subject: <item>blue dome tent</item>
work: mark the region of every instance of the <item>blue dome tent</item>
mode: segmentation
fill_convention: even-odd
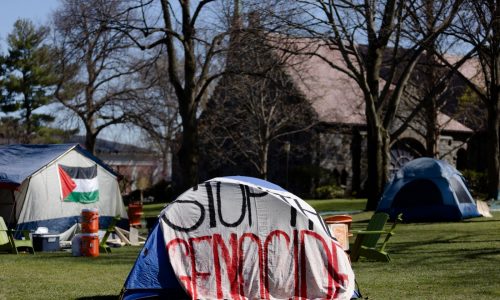
[[[121,298],[127,300],[154,297],[165,299],[287,299],[295,296],[310,299],[322,298],[333,299],[350,299],[354,291],[354,275],[347,255],[337,241],[333,239],[318,213],[304,201],[274,184],[255,178],[236,176],[215,178],[186,191],[161,212],[158,223],[148,238],[123,287]]]
[[[441,160],[423,157],[411,161],[406,164],[398,171],[387,185],[377,208],[377,212],[387,212],[393,220],[398,214],[403,213],[404,220],[409,222],[422,221],[456,221],[480,216],[475,202],[468,190],[464,180],[460,172],[446,162]]]

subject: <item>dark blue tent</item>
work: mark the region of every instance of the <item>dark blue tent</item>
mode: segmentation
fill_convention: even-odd
[[[125,283],[122,294],[122,299],[130,300],[135,299],[153,298],[156,297],[162,299],[190,299],[178,282],[170,263],[165,247],[165,243],[161,231],[159,224],[157,224],[150,234],[142,250]]]
[[[378,212],[387,212],[393,220],[398,214],[403,213],[404,220],[409,222],[416,221],[455,221],[480,216],[475,203],[467,188],[464,180],[461,174],[453,167],[444,161],[430,158],[419,158],[409,162],[400,169],[391,180],[386,187],[377,209]]]

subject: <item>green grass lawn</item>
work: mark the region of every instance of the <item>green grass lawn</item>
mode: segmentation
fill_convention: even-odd
[[[116,249],[112,249],[112,254],[92,258],[88,257],[74,257],[68,252],[49,253],[45,252],[38,252],[34,255],[22,254],[18,255],[6,254],[0,254],[0,299],[4,300],[17,299],[90,299],[94,297],[109,298],[114,299],[119,294],[125,280],[139,252],[140,247],[124,247]]]
[[[369,299],[500,299],[500,212],[494,214],[494,218],[478,218],[456,223],[439,223],[399,224],[396,230],[396,235],[391,238],[387,249],[393,260],[389,263],[373,262],[362,259],[352,264],[363,296]],[[20,255],[0,254],[0,299],[113,299],[118,295],[127,276],[139,252],[140,247],[123,247],[117,249],[113,249],[113,253],[95,258],[72,257],[70,253],[38,253],[33,256],[24,254]],[[315,200],[310,202],[317,210],[358,210],[364,208],[364,200]],[[353,229],[364,229],[372,213],[364,212],[353,216]],[[145,206],[145,216],[156,216],[163,206],[154,204]]]
[[[362,261],[352,264],[363,295],[372,299],[500,299],[500,212],[496,212],[493,218],[478,218],[456,223],[440,223],[400,224],[396,229],[396,233],[389,242],[388,250],[393,260],[389,263]],[[365,218],[358,216],[358,221],[353,223],[354,230],[365,228],[369,216],[365,214]]]
[[[165,206],[167,204],[163,203],[157,203],[153,204],[148,204],[143,206],[144,217],[154,217],[158,216],[161,211]]]
[[[307,202],[319,212],[326,211],[355,211],[364,210],[366,204],[366,200],[360,199],[330,199],[326,200],[307,200]]]

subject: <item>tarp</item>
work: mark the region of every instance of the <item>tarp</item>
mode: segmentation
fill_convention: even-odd
[[[184,193],[162,211],[157,228],[152,232],[125,283],[123,299],[137,299],[147,294],[161,296],[176,292],[176,296],[165,299],[180,299],[179,290],[189,299],[286,299],[297,297],[304,299],[350,299],[354,289],[354,276],[348,257],[338,242],[333,239],[318,213],[303,200],[273,184],[246,177],[224,177],[210,180]]]
[[[97,208],[99,215],[99,223],[101,228],[105,228],[116,215],[120,215],[123,219],[127,219],[126,211],[121,197],[116,174],[110,168],[97,158],[76,144],[65,145],[10,145],[0,147],[0,214],[10,226],[20,230],[24,229],[33,230],[39,227],[47,227],[52,232],[63,232],[79,221],[81,210],[85,208]],[[91,203],[77,202],[69,202],[63,197],[59,172],[60,166],[96,169],[97,175],[95,182],[99,192],[99,196],[92,199]]]
[[[116,177],[118,175],[110,168],[96,157],[91,154],[77,144],[45,144],[43,145],[8,145],[0,146],[0,186],[5,185],[15,187],[21,185],[24,180],[53,161],[60,156],[72,149],[74,149],[83,155],[97,162],[98,164]]]
[[[408,221],[455,221],[480,216],[475,202],[470,193],[460,172],[445,161],[424,157],[410,161],[399,170],[387,185],[378,206],[377,211],[388,213],[393,220],[398,214],[403,213],[403,220]]]

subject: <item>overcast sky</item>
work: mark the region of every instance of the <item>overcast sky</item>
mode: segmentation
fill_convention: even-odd
[[[15,21],[20,18],[26,18],[32,20],[37,25],[43,24],[49,20],[51,12],[55,10],[59,4],[59,0],[0,0],[0,41],[2,52],[5,53],[6,49],[6,37],[11,32]]]

